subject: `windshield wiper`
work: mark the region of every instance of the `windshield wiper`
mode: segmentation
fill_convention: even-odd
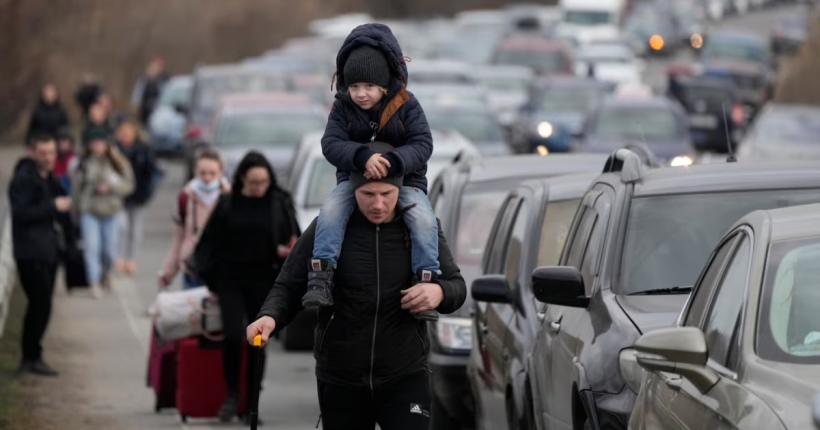
[[[654,289],[643,291],[637,292],[629,294],[630,296],[637,295],[653,295],[676,294],[686,294],[691,293],[694,287],[679,287],[675,286],[677,287],[667,288]]]

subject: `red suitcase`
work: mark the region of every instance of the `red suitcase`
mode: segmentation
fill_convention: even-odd
[[[227,393],[227,388],[223,378],[222,349],[201,348],[197,337],[180,340],[177,349],[177,378],[176,407],[180,414],[182,421],[186,422],[188,417],[197,418],[203,418],[216,417]],[[240,417],[245,413],[247,385],[246,377],[247,369],[247,347],[243,351],[242,367],[240,372],[240,391],[241,395],[238,413]]]
[[[157,413],[164,408],[174,408],[176,403],[176,395],[177,381],[176,376],[177,362],[176,364],[177,341],[164,341],[158,337],[155,330],[152,330],[151,347],[149,358],[148,377],[148,383],[153,389],[155,393],[155,404],[154,408]]]

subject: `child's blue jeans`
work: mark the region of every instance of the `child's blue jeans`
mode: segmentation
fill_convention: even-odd
[[[410,234],[411,244],[411,263],[414,274],[420,270],[433,270],[440,274],[438,256],[438,229],[437,220],[427,196],[422,190],[412,187],[402,187],[398,199],[398,207],[403,208],[416,205],[402,214]],[[357,206],[355,196],[348,180],[338,184],[324,202],[319,215],[316,227],[313,257],[327,260],[332,267],[336,268],[336,262],[340,252],[349,218]]]

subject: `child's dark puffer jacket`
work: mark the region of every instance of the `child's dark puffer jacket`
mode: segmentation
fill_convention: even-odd
[[[394,154],[400,163],[399,173],[404,176],[404,185],[418,188],[427,193],[426,164],[432,153],[433,145],[431,132],[422,108],[416,98],[405,89],[408,79],[408,72],[402,52],[397,40],[388,27],[382,24],[365,24],[354,29],[344,42],[336,58],[336,85],[338,89],[322,141],[323,154],[337,169],[337,182],[348,181],[349,171],[360,171],[353,160],[362,155],[359,151],[370,151],[364,144],[371,141],[373,134],[367,114],[354,104],[346,92],[350,83],[345,81],[343,73],[344,65],[353,49],[362,45],[370,45],[384,52],[391,69],[391,79],[388,89],[387,101],[383,105],[378,131],[374,140],[385,142],[397,147]]]

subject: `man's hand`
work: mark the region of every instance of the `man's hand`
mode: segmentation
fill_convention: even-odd
[[[428,310],[436,309],[443,299],[443,291],[440,285],[429,283],[421,283],[401,292],[404,296],[401,301],[403,309],[408,309],[413,314]]]
[[[54,201],[55,207],[57,211],[63,213],[68,212],[71,208],[71,204],[72,200],[68,197],[57,197]]]
[[[157,283],[159,287],[163,289],[168,287],[170,283],[168,277],[163,274],[158,276],[158,280]]]
[[[368,179],[379,179],[385,177],[390,166],[390,162],[380,154],[375,154],[370,157],[366,164],[364,176]]]
[[[265,316],[260,318],[248,326],[246,332],[247,340],[249,344],[253,345],[253,340],[256,335],[261,335],[262,339],[262,346],[266,345],[270,334],[275,330],[276,324],[275,320],[269,316]]]

